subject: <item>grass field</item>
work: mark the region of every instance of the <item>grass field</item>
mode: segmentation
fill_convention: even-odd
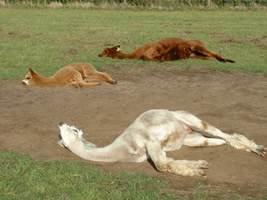
[[[145,11],[86,9],[64,9],[0,8],[0,79],[21,79],[28,71],[29,66],[44,75],[50,75],[65,65],[76,62],[89,62],[99,69],[108,65],[121,64],[132,67],[137,63],[143,63],[147,65],[154,65],[154,63],[134,60],[120,60],[104,59],[97,56],[106,47],[120,44],[122,51],[129,52],[136,47],[168,37],[181,37],[187,39],[198,39],[205,43],[208,48],[236,61],[236,64],[227,64],[214,61],[188,60],[169,62],[170,65],[182,68],[209,68],[224,71],[243,71],[251,73],[267,73],[267,11],[174,11],[170,12],[164,11]],[[25,156],[7,153],[0,153],[0,199],[85,199],[89,196],[95,199],[185,199],[180,196],[167,195],[168,186],[160,181],[148,177],[144,175],[128,174],[111,175],[78,163],[55,161],[42,163],[34,161]],[[234,195],[230,197],[212,196],[208,194],[196,194],[189,199],[241,199]]]
[[[236,64],[227,64],[214,61],[188,60],[170,62],[171,65],[184,68],[211,68],[224,71],[232,71],[267,72],[267,35],[266,31],[267,21],[267,12],[263,11],[183,11],[178,12],[156,11],[140,11],[76,9],[38,9],[26,8],[20,9],[4,8],[0,8],[0,78],[22,78],[28,70],[28,67],[32,67],[44,75],[49,75],[53,73],[61,67],[74,62],[89,62],[99,69],[107,64],[122,63],[131,66],[144,61],[131,61],[106,59],[102,59],[97,56],[105,47],[120,44],[122,51],[129,52],[136,47],[146,43],[154,42],[163,38],[170,37],[181,37],[187,39],[197,39],[202,41],[210,49],[236,61]],[[148,65],[153,64],[150,62],[143,62]]]

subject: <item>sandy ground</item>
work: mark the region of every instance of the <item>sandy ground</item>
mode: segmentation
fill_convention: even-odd
[[[57,123],[62,120],[83,130],[86,139],[93,142],[99,146],[103,146],[110,143],[141,113],[150,109],[160,108],[172,110],[185,110],[191,112],[206,121],[228,133],[239,132],[260,144],[267,145],[267,78],[262,75],[233,74],[203,70],[183,70],[169,66],[157,66],[147,67],[139,64],[133,67],[107,66],[105,71],[118,81],[118,85],[112,85],[105,83],[98,87],[83,89],[77,89],[69,87],[52,88],[29,87],[21,85],[21,80],[0,80],[0,125],[1,129],[0,140],[0,150],[25,153],[38,160],[54,160],[58,159],[71,160],[82,160],[57,144],[59,131]],[[207,178],[191,177],[185,177],[169,174],[161,173],[155,170],[149,162],[139,163],[99,163],[87,161],[88,166],[96,166],[113,173],[124,171],[143,172],[155,177],[166,180],[173,189],[186,192],[235,192],[249,196],[262,195],[267,195],[267,159],[252,153],[240,151],[226,145],[218,147],[192,148],[184,147],[178,151],[167,153],[171,157],[177,159],[204,159],[213,165],[206,170]]]

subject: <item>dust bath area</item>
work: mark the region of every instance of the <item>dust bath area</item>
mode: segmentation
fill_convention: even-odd
[[[85,139],[93,142],[99,146],[103,146],[110,143],[138,116],[143,112],[152,109],[186,110],[192,113],[227,133],[239,132],[252,139],[259,144],[267,145],[267,78],[262,75],[251,75],[240,73],[233,74],[206,70],[182,70],[176,67],[168,66],[146,66],[139,64],[133,67],[107,66],[105,71],[118,81],[118,85],[112,85],[105,83],[97,87],[81,89],[68,87],[56,88],[47,88],[23,86],[20,80],[0,80],[0,124],[1,128],[0,141],[0,150],[27,154],[32,157],[39,160],[83,160],[57,144],[59,132],[58,122],[62,120],[83,130]],[[167,181],[173,189],[188,192],[222,192],[231,191],[250,196],[267,193],[267,159],[254,154],[234,149],[229,146],[195,148],[183,147],[178,151],[168,153],[169,156],[175,159],[186,159],[191,160],[202,159],[207,161],[211,164],[211,168],[204,170],[208,178],[192,177],[185,177],[157,172],[149,162],[139,163],[108,163],[85,161],[89,166],[101,167],[104,171],[115,173],[123,171],[141,172]]]

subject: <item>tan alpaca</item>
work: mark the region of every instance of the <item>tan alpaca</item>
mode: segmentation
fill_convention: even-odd
[[[236,62],[230,59],[225,58],[220,55],[209,50],[205,47],[203,43],[197,40],[185,40],[181,38],[167,38],[154,43],[146,44],[136,49],[131,53],[127,54],[120,51],[120,45],[109,48],[104,49],[102,53],[97,56],[102,57],[108,57],[122,59],[140,59],[150,61],[160,61],[158,62],[167,61],[172,61],[182,59],[186,59],[190,58],[207,60],[211,59],[215,59],[221,62],[228,62],[232,63]]]
[[[26,75],[24,80],[21,82],[25,85],[31,85],[48,87],[67,86],[80,87],[82,88],[95,86],[100,85],[102,81],[104,81],[112,84],[116,84],[118,82],[114,80],[106,73],[96,71],[96,70],[91,64],[87,63],[75,63],[64,67],[59,70],[53,75],[50,77],[44,77],[39,74],[35,72],[30,68],[29,67],[30,72]]]
[[[143,113],[112,143],[104,147],[99,148],[94,144],[84,140],[82,131],[70,126],[63,122],[59,122],[61,140],[59,144],[84,159],[93,161],[112,162],[142,162],[151,159],[154,163],[157,169],[161,172],[167,172],[185,176],[203,176],[205,175],[201,168],[208,168],[209,164],[203,160],[196,160],[192,161],[184,160],[176,160],[167,157],[165,152],[170,151],[178,150],[184,145],[193,147],[206,146],[214,146],[227,144],[237,149],[256,153],[264,157],[267,149],[264,146],[258,145],[244,136],[236,133],[231,135],[227,134],[187,112],[182,111],[154,110],[150,110]],[[211,135],[220,138],[208,138],[201,135],[201,132],[205,132]]]

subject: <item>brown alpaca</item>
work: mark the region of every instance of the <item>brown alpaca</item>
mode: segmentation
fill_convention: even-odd
[[[59,70],[53,75],[50,77],[44,77],[39,74],[35,72],[30,68],[29,67],[30,72],[26,75],[24,80],[21,82],[25,85],[31,85],[49,87],[65,86],[82,87],[80,88],[96,86],[101,84],[100,82],[104,81],[112,84],[116,84],[117,82],[110,77],[107,73],[104,73],[96,71],[94,67],[88,63],[75,63],[64,67]]]
[[[104,49],[102,53],[97,56],[102,57],[108,57],[122,59],[141,59],[151,61],[160,61],[158,62],[167,61],[172,61],[182,59],[186,59],[191,58],[207,60],[210,59],[216,59],[221,62],[227,62],[234,63],[235,61],[225,58],[220,55],[209,50],[205,47],[203,43],[197,40],[186,40],[179,38],[167,38],[154,43],[146,44],[136,49],[131,53],[127,54],[120,51],[120,45],[109,48]]]

